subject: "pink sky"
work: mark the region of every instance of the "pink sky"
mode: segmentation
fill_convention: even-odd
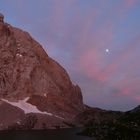
[[[106,1],[90,0],[44,0],[36,1],[32,0],[28,1],[22,0],[13,0],[12,2],[7,0],[2,0],[0,7],[1,11],[5,14],[6,21],[29,32],[35,39],[41,43],[48,54],[55,59],[62,65],[63,65],[70,75],[73,82],[79,84],[83,93],[85,103],[91,106],[95,106],[107,109],[122,110],[128,110],[134,107],[140,103],[140,38],[140,1],[136,0],[120,0],[114,1],[110,0]],[[109,48],[109,52],[105,51]]]

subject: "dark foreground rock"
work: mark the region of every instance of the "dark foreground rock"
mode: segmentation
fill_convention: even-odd
[[[85,123],[85,129],[79,134],[92,137],[96,137],[97,140],[139,140],[140,138],[140,106],[139,106],[134,109],[126,112],[116,112],[110,111],[112,112],[106,112],[102,117],[106,116],[106,114],[111,113],[110,116],[112,116],[114,118],[111,122],[110,118],[109,120],[100,121],[100,123],[97,123],[95,120],[91,119],[91,115],[90,118],[90,123]],[[116,113],[116,116],[113,115]],[[114,120],[115,118],[115,122]]]

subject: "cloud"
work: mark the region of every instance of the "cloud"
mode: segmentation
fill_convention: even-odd
[[[136,0],[130,0],[114,1],[110,0],[106,2],[102,1],[68,0],[47,0],[36,1],[32,0],[28,1],[22,0],[12,0],[14,1],[2,0],[3,10],[6,14],[8,22],[11,22],[12,24],[30,32],[34,38],[40,42],[47,51],[47,53],[58,61],[67,69],[71,76],[72,80],[80,85],[82,89],[84,97],[84,101],[90,105],[99,106],[115,109],[119,108],[120,101],[123,107],[121,109],[129,107],[135,104],[134,101],[137,101],[136,97],[140,97],[138,91],[140,91],[139,86],[140,81],[139,76],[140,75],[139,56],[140,49],[139,48],[140,43],[139,40],[139,31],[140,33],[139,19],[134,19],[134,15],[140,11],[135,11],[138,1]],[[109,49],[110,53],[106,54],[105,49]]]
[[[128,8],[133,6],[137,0],[124,0],[124,3]]]

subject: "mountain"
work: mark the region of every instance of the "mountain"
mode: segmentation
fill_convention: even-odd
[[[84,109],[83,99],[80,87],[77,85],[73,85],[66,70],[59,64],[56,61],[49,57],[40,44],[31,37],[28,33],[10,25],[10,24],[4,22],[4,16],[0,13],[0,129],[33,129],[65,127],[69,127],[68,126],[76,115],[83,111]]]
[[[98,108],[92,107],[88,107],[88,106],[83,110],[85,111],[80,112],[75,118],[75,123],[80,126],[87,126],[96,124],[99,125],[103,123],[115,123],[119,117],[123,115],[123,112],[117,111],[105,110]]]
[[[80,115],[81,113],[79,114],[81,117],[79,122],[83,124],[84,121],[85,128],[80,134],[80,135],[84,135],[92,137],[94,137],[98,140],[119,140],[117,139],[124,140],[139,140],[140,138],[140,106],[137,106],[137,107],[129,111],[123,112],[107,111],[103,111],[99,109],[93,109],[87,110],[90,112],[83,114],[85,115]],[[96,115],[96,120],[95,118]]]

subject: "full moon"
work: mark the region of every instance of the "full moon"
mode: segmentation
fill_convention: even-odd
[[[107,52],[105,53],[109,53],[109,49],[104,50]]]

